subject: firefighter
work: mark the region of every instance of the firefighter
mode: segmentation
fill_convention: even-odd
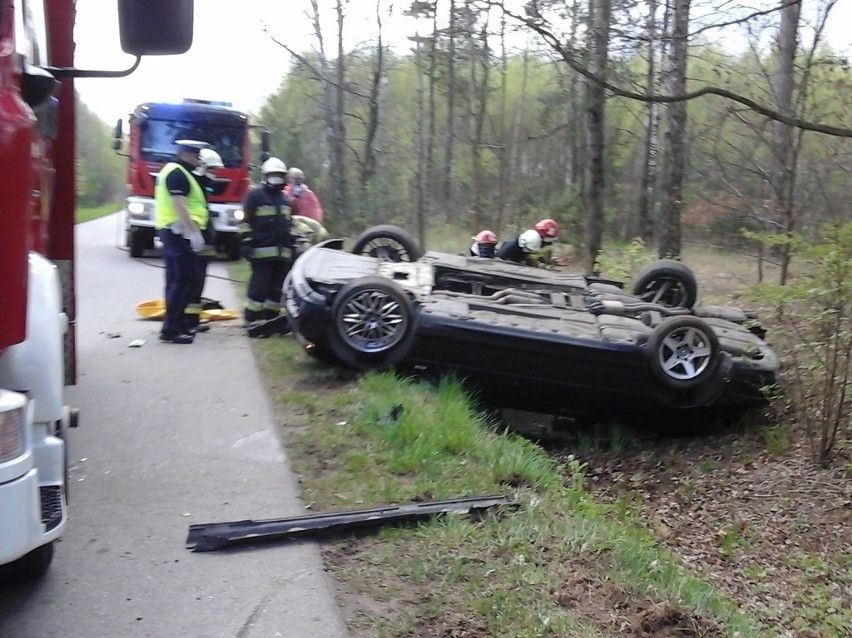
[[[209,262],[216,256],[215,241],[215,231],[213,227],[212,219],[209,218],[207,226],[201,230],[204,241],[204,245],[198,253],[198,269],[197,276],[190,299],[185,311],[185,330],[190,333],[205,332],[209,329],[209,325],[199,323],[202,310],[202,298]],[[202,148],[199,153],[200,163],[192,172],[202,187],[207,199],[212,194],[217,169],[224,167],[221,157],[215,150],[208,148]]]
[[[497,252],[497,257],[502,260],[531,265],[534,254],[542,249],[543,243],[542,239],[538,232],[534,229],[530,229],[522,233],[517,237],[505,240],[500,246]]]
[[[324,212],[317,196],[304,182],[305,178],[305,174],[300,168],[294,167],[290,167],[287,174],[288,183],[285,187],[285,193],[291,201],[292,205],[292,214],[312,219],[320,223],[323,223]]]
[[[177,149],[177,161],[168,163],[163,167],[157,176],[155,190],[155,226],[164,248],[165,276],[165,296],[166,312],[159,337],[162,341],[179,344],[193,343],[194,335],[187,330],[185,324],[185,311],[197,282],[198,264],[198,253],[205,243],[200,229],[207,227],[209,216],[204,191],[191,172],[200,165],[199,152],[209,144],[202,141],[183,139],[175,142]]]
[[[243,208],[245,217],[240,226],[242,256],[250,261],[251,271],[244,311],[244,318],[249,329],[258,322],[276,319],[280,314],[283,282],[292,265],[294,257],[294,242],[292,234],[291,203],[283,191],[286,182],[287,168],[283,161],[272,156],[261,165],[262,184],[252,189],[246,197]]]
[[[498,242],[497,234],[493,231],[485,229],[481,231],[472,237],[473,243],[470,248],[470,252],[472,256],[487,258],[492,258],[496,256],[496,246]]]
[[[504,241],[500,246],[497,253],[498,258],[505,260],[532,266],[546,266],[552,263],[552,244],[558,238],[559,230],[558,223],[551,219],[547,218],[536,223],[533,228],[525,231],[515,238]]]

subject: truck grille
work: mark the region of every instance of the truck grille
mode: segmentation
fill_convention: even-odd
[[[61,486],[44,486],[39,488],[40,492],[42,518],[42,522],[46,527],[46,531],[50,531],[60,524],[63,516],[61,490]]]

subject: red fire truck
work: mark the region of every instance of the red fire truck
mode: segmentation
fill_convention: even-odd
[[[117,0],[122,49],[136,56],[136,64],[123,72],[74,69],[74,40],[75,0],[0,0],[0,215],[3,225],[0,253],[0,497],[0,581],[40,577],[47,569],[53,556],[53,544],[67,525],[67,428],[76,424],[75,413],[64,403],[64,386],[74,382],[74,313],[75,109],[73,78],[78,77],[116,77],[130,74],[142,55],[181,53],[192,43],[193,0]]]
[[[231,103],[186,99],[180,103],[147,102],[137,106],[129,118],[127,181],[128,192],[125,207],[125,221],[126,243],[131,257],[140,257],[155,244],[154,209],[154,187],[157,174],[165,163],[174,160],[176,154],[175,139],[191,139],[205,141],[221,156],[224,166],[218,170],[208,200],[216,249],[232,260],[239,259],[239,241],[237,227],[242,218],[242,202],[250,185],[249,178],[251,155],[251,126],[247,115],[230,107]],[[117,152],[122,150],[123,122],[119,120],[115,129],[113,147]],[[261,136],[262,149],[261,162],[268,156],[270,137],[265,131]]]

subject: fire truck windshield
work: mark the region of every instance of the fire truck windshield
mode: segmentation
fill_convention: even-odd
[[[141,159],[153,162],[164,162],[174,160],[176,152],[175,139],[193,139],[207,142],[221,157],[225,166],[229,168],[237,168],[243,166],[246,129],[242,128],[217,124],[182,121],[170,121],[147,119],[141,128],[140,137],[140,151]]]

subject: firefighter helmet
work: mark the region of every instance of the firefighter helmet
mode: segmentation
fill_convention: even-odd
[[[543,239],[547,241],[551,241],[559,236],[559,227],[556,221],[546,217],[535,224],[535,229],[541,237]]]
[[[224,165],[220,155],[215,151],[209,148],[204,148],[199,151],[199,157],[203,166],[208,169],[211,168],[222,168]]]
[[[296,167],[290,167],[287,173],[288,178],[291,180],[299,179],[304,180],[305,176],[304,172],[300,168]]]
[[[283,175],[287,175],[287,167],[283,161],[275,157],[271,157],[262,164],[261,169],[262,174],[265,176],[271,173],[280,173]]]
[[[519,246],[523,249],[524,252],[530,253],[539,251],[542,247],[543,241],[541,236],[537,230],[531,229],[526,231],[525,231],[519,236],[518,241]]]
[[[472,239],[479,244],[487,244],[492,245],[498,242],[497,234],[493,231],[485,229],[481,231],[476,235]]]

